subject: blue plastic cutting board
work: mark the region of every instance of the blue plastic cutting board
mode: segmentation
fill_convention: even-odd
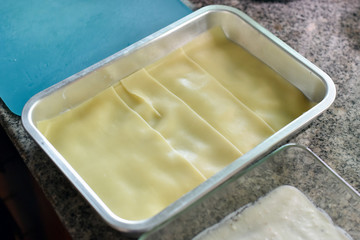
[[[6,104],[15,114],[20,115],[24,105],[29,98],[38,92],[76,73],[181,18],[188,14],[192,11],[179,0],[0,0],[0,96]]]

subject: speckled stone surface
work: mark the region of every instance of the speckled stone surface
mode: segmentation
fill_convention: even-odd
[[[360,191],[360,33],[360,0],[301,0],[287,1],[243,0],[203,1],[191,0],[197,8],[210,4],[223,4],[237,7],[308,59],[329,75],[336,84],[337,92],[337,97],[333,105],[306,128],[289,141],[307,146],[311,149],[358,191]],[[53,205],[60,218],[74,239],[127,239],[126,237],[107,226],[61,173],[54,164],[35,143],[25,131],[21,123],[20,117],[12,114],[0,100],[0,122],[16,146],[29,169],[44,191],[49,200]]]

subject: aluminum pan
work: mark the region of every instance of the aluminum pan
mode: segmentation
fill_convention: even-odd
[[[109,225],[120,231],[136,235],[151,229],[180,212],[207,193],[272,150],[305,126],[330,106],[335,98],[335,87],[330,77],[253,20],[241,11],[230,7],[213,5],[201,9],[157,32],[51,87],[37,94],[28,101],[23,110],[22,121],[25,128],[29,133],[91,205]],[[54,116],[76,106],[117,82],[122,78],[157,60],[185,44],[203,32],[215,26],[220,26],[231,40],[239,44],[272,68],[303,92],[309,99],[317,103],[316,105],[247,153],[214,176],[153,217],[142,221],[128,221],[120,218],[111,212],[68,163],[36,128],[35,123],[40,120]]]

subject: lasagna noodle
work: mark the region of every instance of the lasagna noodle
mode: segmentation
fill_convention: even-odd
[[[117,86],[109,88],[81,105],[55,117],[38,123],[38,128],[56,149],[113,212],[120,217],[129,220],[139,220],[151,217],[249,150],[307,110],[311,104],[297,89],[288,83],[269,68],[238,46],[227,39],[220,29],[214,29],[204,34],[170,55],[120,81]],[[112,69],[109,76],[115,80],[118,73]]]
[[[52,119],[42,121],[38,123],[38,128],[58,151],[70,164],[108,207],[116,214],[122,218],[129,220],[140,220],[153,216],[187,192],[193,189],[205,180],[202,174],[174,150],[160,134],[152,129],[139,115],[129,108],[118,96],[113,88],[109,88],[83,104]]]
[[[189,161],[206,177],[210,177],[243,154],[224,137],[199,116],[180,99],[170,92],[155,80],[143,69],[125,78],[115,88],[127,103],[136,111],[156,130],[169,141],[170,145],[185,158]]]
[[[228,40],[220,28],[212,28],[184,46],[184,50],[188,56],[214,77],[235,96],[263,119],[276,131],[280,129],[309,109],[311,104],[302,93],[270,68],[236,44]]]
[[[274,133],[270,126],[260,118],[236,98],[215,79],[187,57],[180,48],[168,56],[153,64],[146,68],[152,76],[172,92],[180,98],[209,123],[244,153],[250,150]]]

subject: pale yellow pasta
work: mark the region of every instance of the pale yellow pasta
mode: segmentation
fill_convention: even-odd
[[[146,68],[153,77],[185,102],[238,148],[244,153],[250,150],[274,133],[271,127],[235,97],[215,79],[187,57],[186,57],[181,48],[168,56],[153,64]]]
[[[240,151],[210,125],[200,117],[180,99],[174,95],[148,75],[145,70],[141,70],[120,81],[122,83],[115,87],[128,103],[156,130],[169,141],[170,145],[186,159],[192,163],[205,177],[209,178],[242,155]],[[128,93],[124,92],[124,87]],[[129,102],[129,98],[134,99]],[[134,104],[134,100],[139,102]]]
[[[301,92],[278,74],[242,48],[227,39],[220,28],[215,28],[202,34],[193,41],[184,46],[184,50],[188,56],[214,77],[235,96],[263,119],[276,131],[280,129],[309,109],[312,105]]]
[[[187,192],[193,189],[205,180],[202,174],[176,152],[159,133],[155,131],[138,115],[130,109],[126,105],[118,96],[113,88],[109,88],[92,99],[73,109],[52,119],[39,122],[38,128],[100,198],[116,215],[128,220],[140,220],[153,216]]]
[[[176,50],[168,56],[132,74],[84,103],[55,117],[38,122],[37,127],[62,156],[99,197],[111,211],[120,217],[129,220],[141,220],[151,217],[222,169],[309,109],[312,105],[299,90],[291,85],[272,70],[240,47],[227,39],[219,27],[201,35],[180,49]],[[120,70],[112,68],[109,76],[116,80]]]

